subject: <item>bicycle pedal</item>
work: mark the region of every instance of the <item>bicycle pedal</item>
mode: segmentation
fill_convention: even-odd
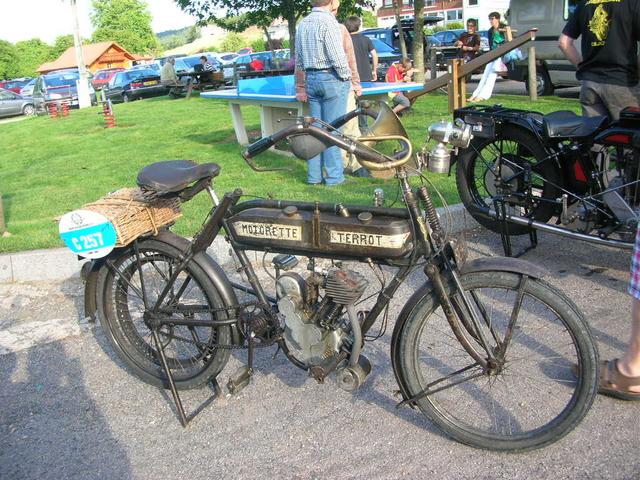
[[[250,380],[253,373],[252,369],[246,366],[242,366],[230,377],[226,385],[228,390],[231,395],[236,395],[250,383]]]

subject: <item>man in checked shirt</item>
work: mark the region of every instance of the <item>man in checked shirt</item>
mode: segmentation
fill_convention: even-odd
[[[309,15],[302,20],[298,26],[296,36],[296,87],[298,100],[309,103],[310,115],[326,122],[330,122],[346,113],[347,97],[352,86],[357,96],[361,94],[357,71],[349,67],[348,50],[353,55],[353,48],[350,37],[343,26],[338,23],[333,12],[337,11],[339,0],[310,0],[313,8]],[[312,159],[308,161],[308,170],[307,183],[316,185],[324,182],[329,186],[344,183],[342,155],[337,147],[331,147]],[[323,180],[323,168],[326,173]]]

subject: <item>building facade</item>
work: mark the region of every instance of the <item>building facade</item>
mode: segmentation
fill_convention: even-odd
[[[436,25],[444,26],[452,22],[458,22],[465,23],[467,19],[474,18],[478,20],[479,24],[479,29],[484,30],[489,28],[488,14],[493,11],[497,11],[503,15],[509,7],[510,0],[425,0],[425,7],[424,12],[425,16],[437,16],[444,20]],[[387,27],[392,26],[395,22],[395,11],[393,5],[394,0],[377,0],[378,9],[377,11],[378,27]],[[408,19],[414,17],[414,7],[413,0],[402,0],[401,19]]]

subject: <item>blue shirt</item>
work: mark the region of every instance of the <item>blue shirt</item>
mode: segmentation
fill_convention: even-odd
[[[296,67],[303,71],[309,69],[328,69],[333,68],[339,77],[345,81],[351,79],[351,73],[342,41],[342,32],[336,19],[329,11],[319,8],[313,8],[310,14],[301,21],[297,28],[295,47],[296,47]]]

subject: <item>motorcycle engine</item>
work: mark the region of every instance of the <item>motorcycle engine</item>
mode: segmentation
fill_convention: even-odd
[[[291,354],[300,362],[308,366],[317,365],[339,352],[344,341],[348,336],[348,323],[343,322],[344,307],[345,303],[354,302],[362,295],[368,283],[359,273],[339,268],[331,270],[324,276],[314,272],[305,279],[295,272],[286,272],[279,275],[276,280],[276,293],[279,311],[284,318],[284,340]],[[319,301],[319,288],[325,288],[325,297]]]

